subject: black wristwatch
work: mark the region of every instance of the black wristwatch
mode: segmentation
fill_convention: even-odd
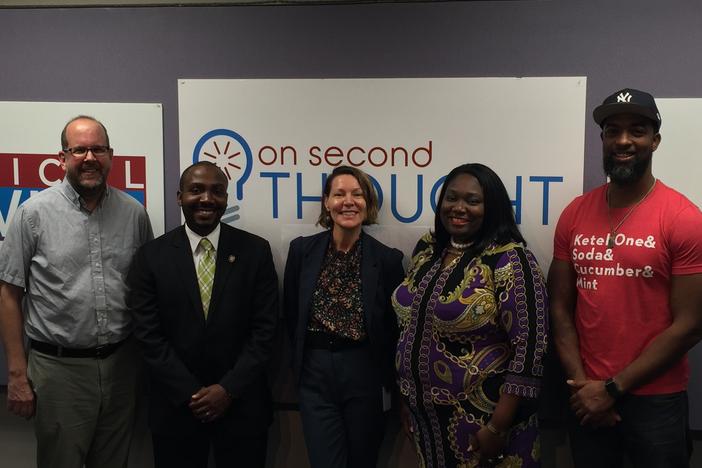
[[[611,377],[605,381],[605,389],[610,396],[615,400],[617,400],[622,397],[624,393],[618,386],[616,382],[613,377]]]

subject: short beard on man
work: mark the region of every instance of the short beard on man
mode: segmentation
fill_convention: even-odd
[[[628,164],[617,164],[612,156],[603,157],[603,166],[605,174],[615,183],[623,185],[633,184],[641,179],[645,173],[651,161],[651,155],[647,157],[636,157],[632,163]]]
[[[76,192],[83,198],[91,198],[100,195],[105,189],[106,184],[104,175],[101,175],[99,179],[95,183],[89,184],[83,183],[80,179],[80,175],[78,174],[67,173],[66,176]]]

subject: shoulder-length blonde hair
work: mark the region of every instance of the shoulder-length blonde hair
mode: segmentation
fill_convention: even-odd
[[[377,193],[368,175],[359,169],[349,166],[343,165],[335,168],[326,180],[321,201],[321,211],[316,224],[331,230],[333,226],[333,222],[329,212],[324,204],[330,194],[332,183],[334,178],[341,175],[351,175],[357,180],[362,190],[364,199],[366,203],[366,216],[363,221],[363,225],[368,225],[377,223],[378,212],[379,210]]]

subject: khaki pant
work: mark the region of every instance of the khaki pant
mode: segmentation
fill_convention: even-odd
[[[139,377],[141,362],[134,342],[130,340],[105,359],[55,357],[31,350],[29,354],[28,372],[36,394],[35,432],[37,441],[37,468],[102,468],[126,468],[135,414],[136,398],[139,391]]]

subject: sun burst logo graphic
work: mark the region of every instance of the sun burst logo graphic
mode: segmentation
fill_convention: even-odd
[[[229,154],[229,149],[232,143],[231,141],[226,141],[226,145],[222,151],[221,151],[218,143],[216,139],[212,139],[211,142],[214,148],[215,155],[203,149],[203,155],[208,157],[213,160],[211,161],[221,167],[231,181],[232,180],[232,176],[230,172],[230,167],[235,169],[241,171],[242,167],[230,161],[243,153],[241,151],[237,151],[232,154]],[[226,157],[226,162],[221,161]]]
[[[235,182],[235,192],[237,200],[243,200],[243,187],[251,172],[253,159],[250,147],[244,138],[234,131],[227,129],[215,129],[206,133],[198,140],[193,152],[193,164],[202,161],[208,161],[214,163],[224,171],[230,181]]]

